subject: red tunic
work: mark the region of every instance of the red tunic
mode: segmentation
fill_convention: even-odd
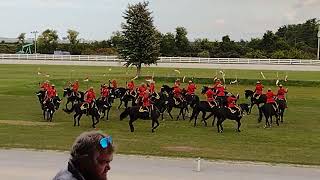
[[[188,85],[187,88],[187,94],[191,95],[195,94],[196,86],[194,83],[192,83]]]
[[[77,82],[75,82],[72,86],[72,88],[74,92],[78,92],[79,87],[79,83]]]
[[[48,91],[50,88],[51,87],[49,83],[48,82],[44,82],[41,86],[41,88],[42,88],[46,91]]]
[[[149,90],[150,88],[150,93],[154,93],[155,91],[155,84],[154,83],[150,83]]]
[[[109,95],[109,89],[105,87],[104,86],[101,90],[101,96],[104,97],[108,97]]]
[[[133,82],[129,82],[127,86],[130,91],[134,90],[135,85],[134,84]]]
[[[265,87],[261,84],[257,84],[255,89],[255,93],[259,95],[261,95],[263,92],[263,88]]]
[[[86,95],[86,100],[85,101],[89,103],[93,103],[92,102],[96,97],[94,91],[88,91]]]
[[[206,93],[208,103],[209,102],[213,102],[214,100],[214,95],[215,95],[214,91],[213,91],[209,88]]]
[[[287,90],[283,88],[279,88],[278,92],[277,93],[277,98],[280,99],[284,100],[285,99],[285,95],[287,92]]]
[[[175,96],[177,97],[178,96],[181,94],[181,90],[179,86],[175,86],[173,91]]]
[[[117,81],[116,80],[112,80],[112,86],[113,88],[117,88]]]
[[[235,107],[237,98],[230,96],[227,98],[228,106],[228,107],[233,108],[231,107]]]
[[[142,100],[143,102],[143,106],[145,107],[149,107],[150,106],[150,102],[149,95],[146,93],[145,93]]]
[[[139,97],[143,97],[145,93],[145,91],[148,89],[144,86],[140,86],[138,90],[139,92]]]
[[[219,86],[221,87],[217,87],[218,92],[217,96],[225,96],[225,91],[224,93],[225,89],[224,86]]]
[[[267,99],[267,103],[274,103],[275,101],[274,96],[277,96],[271,91],[270,91],[266,93]]]

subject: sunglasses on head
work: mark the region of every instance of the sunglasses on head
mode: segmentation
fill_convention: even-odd
[[[109,137],[105,137],[100,140],[100,146],[104,149],[106,149],[111,143],[112,145],[112,136],[107,136]]]

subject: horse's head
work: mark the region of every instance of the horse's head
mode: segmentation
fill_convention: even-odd
[[[68,95],[69,97],[72,91],[69,87],[65,88],[64,88],[63,92],[64,90],[63,95],[63,97],[66,97]]]
[[[207,86],[203,86],[201,90],[201,94],[205,94],[209,88]]]
[[[173,92],[173,88],[168,86],[169,85],[164,85],[161,87],[161,91],[164,91],[168,93],[169,94],[171,94]]]
[[[247,100],[250,96],[252,99],[254,92],[252,90],[245,90],[245,97]]]

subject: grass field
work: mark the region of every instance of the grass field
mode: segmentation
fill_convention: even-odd
[[[98,128],[112,135],[116,144],[118,153],[133,154],[142,154],[166,156],[191,157],[199,157],[214,159],[242,160],[320,165],[320,115],[319,111],[320,89],[309,87],[289,87],[289,108],[285,116],[285,124],[269,129],[264,129],[262,124],[256,124],[257,113],[256,108],[250,116],[245,116],[242,122],[241,133],[235,133],[235,122],[227,120],[224,124],[225,130],[224,134],[218,134],[215,127],[204,127],[200,124],[195,128],[187,121],[180,121],[170,120],[166,115],[166,121],[161,121],[156,133],[152,134],[150,128],[151,122],[139,120],[135,123],[136,132],[129,133],[128,120],[119,121],[119,115],[123,109],[119,111],[113,107],[111,111],[110,121],[102,121],[98,124]],[[26,148],[68,150],[76,136],[82,132],[90,129],[90,122],[88,117],[82,117],[81,127],[73,127],[72,116],[64,113],[60,109],[55,115],[53,123],[47,123],[42,118],[39,104],[34,92],[38,90],[38,82],[48,79],[56,84],[61,97],[63,86],[71,79],[77,79],[82,80],[88,76],[90,80],[88,85],[81,81],[80,89],[84,90],[88,86],[93,85],[97,90],[99,84],[110,78],[115,78],[121,81],[119,86],[124,86],[125,82],[134,76],[135,69],[115,68],[101,67],[50,66],[28,65],[0,65],[0,147],[7,148]],[[283,77],[288,73],[289,79],[302,80],[319,80],[320,72],[288,72],[279,72],[279,77]],[[180,77],[185,75],[189,77],[212,77],[217,70],[181,69]],[[260,71],[234,70],[225,70],[226,76],[233,78],[236,74],[239,78],[258,79]],[[163,68],[144,68],[142,72],[146,75],[165,76],[177,76],[173,69]],[[240,85],[227,86],[231,92],[243,94],[244,89],[255,87]],[[264,71],[264,75],[268,78],[276,78],[276,71]],[[172,82],[157,82],[157,87],[164,83],[172,85]],[[49,74],[49,78],[44,77],[43,74]],[[37,76],[38,70],[43,73]],[[247,101],[242,98],[241,102]]]

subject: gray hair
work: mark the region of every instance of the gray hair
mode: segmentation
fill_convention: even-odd
[[[84,132],[77,137],[71,149],[71,153],[70,151],[72,161],[73,160],[79,160],[81,157],[91,155],[95,152],[97,151],[99,152],[106,151],[106,152],[111,154],[114,150],[114,146],[112,144],[108,146],[108,148],[104,150],[104,149],[101,148],[100,144],[100,140],[103,138],[109,136],[99,131],[90,131],[88,132]]]

